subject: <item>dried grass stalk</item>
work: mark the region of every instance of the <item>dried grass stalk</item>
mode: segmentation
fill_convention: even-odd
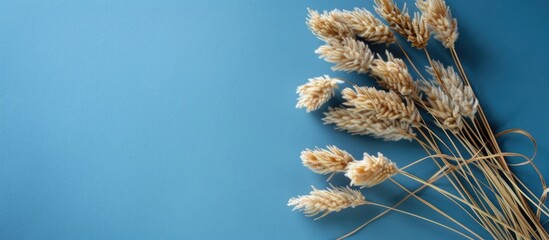
[[[310,217],[322,214],[319,218],[333,212],[338,212],[343,209],[351,207],[353,208],[366,203],[365,197],[358,191],[347,187],[338,187],[328,188],[325,190],[319,190],[313,187],[313,189],[309,195],[299,196],[295,198],[291,198],[288,202],[288,206],[294,206],[293,210],[299,210],[304,212],[306,216]]]
[[[453,48],[456,41],[458,37],[458,31],[457,20],[452,17],[450,9],[446,5],[445,0],[417,0],[416,5],[423,13],[423,15],[429,25],[433,30],[435,34],[435,38],[442,42],[443,45],[447,48]]]
[[[410,96],[414,97],[418,95],[418,89],[417,85],[414,81],[408,70],[406,65],[402,59],[395,58],[390,52],[386,51],[387,61],[385,61],[379,56],[374,60],[370,70],[371,70],[372,75],[376,76],[380,85],[386,88],[397,92],[405,96]]]
[[[347,37],[340,41],[333,39],[328,41],[326,45],[321,46],[314,52],[316,53],[327,62],[335,63],[336,65],[332,67],[332,70],[337,71],[355,72],[362,73],[367,73],[374,59],[373,53],[365,43],[356,39]]]
[[[307,167],[311,170],[316,173],[323,174],[328,174],[340,172],[343,172],[346,168],[349,162],[351,162],[355,160],[352,155],[345,151],[340,149],[335,146],[327,146],[327,149],[317,148],[314,150],[307,149],[301,152],[301,158],[303,165]]]
[[[398,173],[398,169],[395,163],[394,163],[380,153],[376,156],[371,155],[364,153],[363,160],[349,163],[347,170],[345,174],[351,181],[351,185],[357,186],[370,187],[374,186],[382,182]]]
[[[331,98],[334,96],[335,92],[338,88],[338,84],[342,83],[343,81],[337,79],[331,78],[327,75],[322,76],[309,79],[309,82],[305,84],[298,87],[296,93],[299,93],[298,101],[295,108],[306,108],[307,112],[313,111],[319,108]]]

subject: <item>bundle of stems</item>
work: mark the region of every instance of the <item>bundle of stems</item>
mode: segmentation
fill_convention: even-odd
[[[393,162],[379,152],[377,156],[364,153],[363,159],[357,160],[349,153],[335,146],[304,150],[301,154],[302,164],[317,173],[329,175],[328,182],[334,174],[343,173],[350,181],[349,186],[328,188],[323,190],[313,188],[310,194],[289,199],[288,205],[318,219],[346,208],[366,205],[379,207],[387,209],[343,237],[348,237],[389,212],[397,212],[421,219],[454,232],[467,239],[483,239],[489,236],[495,239],[549,239],[549,235],[541,220],[549,216],[549,210],[544,203],[549,190],[540,171],[532,161],[535,155],[531,157],[518,153],[502,151],[497,140],[500,136],[513,133],[526,136],[536,145],[534,138],[522,129],[511,129],[495,134],[473,90],[455,47],[458,36],[457,20],[453,17],[444,0],[416,0],[416,6],[420,11],[410,15],[406,6],[400,8],[391,0],[375,0],[375,10],[385,21],[387,25],[366,9],[338,10],[319,12],[310,9],[306,23],[313,33],[325,43],[315,51],[322,59],[335,64],[331,70],[360,73],[375,79],[381,88],[363,86],[338,78],[333,78],[327,75],[309,79],[308,83],[298,87],[299,98],[296,107],[312,111],[317,110],[335,95],[340,85],[350,84],[340,92],[344,102],[340,106],[328,108],[323,119],[325,124],[334,124],[336,129],[358,135],[367,135],[390,141],[410,140],[415,142],[427,152],[425,157],[400,168]],[[354,186],[362,188],[374,186],[387,180],[404,190],[408,195],[392,206],[367,200],[361,191],[350,188]],[[425,189],[432,189],[464,212],[471,221],[461,222],[418,194]],[[397,208],[410,198],[416,199],[453,223],[452,227],[418,214]],[[529,165],[537,173],[543,192],[536,194],[513,173],[511,167]],[[453,66],[447,66],[431,57],[427,48],[428,42],[433,35],[449,52],[453,60]],[[423,52],[429,63],[422,72],[414,63],[400,43],[397,34],[419,51]],[[431,160],[439,169],[425,179],[408,171],[410,167]],[[387,50],[384,58],[370,49],[370,44],[396,45],[406,60],[398,58]],[[410,190],[395,179],[396,175],[421,184],[417,189]],[[479,224],[486,232],[476,232],[471,229],[471,224]],[[511,164],[508,158],[521,158],[523,162]],[[436,184],[442,179],[448,180],[449,185]]]

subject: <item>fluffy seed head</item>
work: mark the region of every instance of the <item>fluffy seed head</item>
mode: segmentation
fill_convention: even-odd
[[[341,131],[346,131],[354,135],[370,135],[377,138],[381,138],[387,141],[398,141],[403,139],[410,140],[415,136],[411,125],[405,122],[382,120],[368,115],[354,108],[329,108],[328,112],[324,113],[325,117],[322,119],[325,124],[335,124],[335,129]]]
[[[412,21],[412,25],[414,30],[414,33],[413,40],[411,40],[412,46],[421,49],[426,47],[430,38],[430,33],[426,19],[421,15],[418,13],[414,13],[414,17]]]
[[[296,93],[299,93],[298,101],[295,108],[306,108],[307,112],[313,111],[318,109],[332,97],[334,96],[336,88],[338,90],[338,84],[344,82],[337,79],[331,78],[327,75],[323,76],[309,79],[309,82],[305,84],[298,87]]]
[[[329,40],[326,45],[321,46],[314,52],[316,53],[327,62],[335,63],[336,65],[332,67],[332,70],[337,71],[355,72],[362,73],[367,73],[374,59],[373,54],[369,48],[364,42],[351,38],[345,38],[341,41],[333,40]]]
[[[318,38],[324,41],[327,41],[331,39],[341,40],[348,37],[354,37],[354,34],[351,28],[344,23],[338,20],[336,15],[340,12],[336,10],[329,12],[324,11],[322,14],[314,10],[308,9],[309,13],[308,17],[306,22],[309,28]]]
[[[457,20],[452,17],[450,9],[446,5],[445,0],[418,0],[415,5],[422,11],[427,23],[431,27],[435,34],[435,38],[442,42],[443,45],[447,48],[453,48],[456,41],[458,37],[458,31]]]
[[[350,28],[351,28],[355,35],[359,36],[365,40],[369,42],[376,43],[385,43],[389,44],[395,42],[395,38],[391,30],[379,20],[373,16],[373,14],[367,10],[362,8],[356,8],[352,11],[341,11],[334,14],[339,22],[343,22]]]
[[[430,1],[428,0],[416,0],[416,3],[415,3],[417,7],[420,11],[424,13],[428,11],[430,3]]]
[[[349,153],[334,146],[327,146],[327,149],[323,149],[317,148],[314,150],[307,149],[301,152],[301,158],[303,165],[309,168],[314,172],[321,174],[327,174],[340,172],[344,171],[348,163],[354,161],[354,158]]]
[[[391,28],[392,28],[407,39],[409,35],[412,35],[413,31],[412,22],[405,5],[402,12],[395,3],[391,0],[375,0],[375,11],[389,23]]]
[[[347,170],[345,174],[351,181],[351,185],[367,187],[371,187],[376,185],[384,181],[390,177],[398,173],[398,169],[395,163],[392,162],[387,158],[380,153],[376,156],[370,155],[364,152],[364,158],[360,161],[355,161],[348,164]]]
[[[298,210],[303,211],[306,216],[310,217],[322,214],[319,218],[323,217],[332,212],[338,212],[346,208],[359,206],[366,203],[365,197],[358,191],[347,187],[336,187],[328,188],[325,190],[319,190],[313,187],[313,189],[309,195],[301,196],[289,199],[288,206],[294,206],[293,210]]]
[[[428,38],[429,37],[425,38],[425,33],[422,29],[421,23],[419,18],[417,19],[415,25],[412,20],[405,5],[401,11],[393,0],[375,0],[375,9],[378,14],[382,17],[389,23],[391,28],[397,32],[409,41],[414,47],[418,48],[422,48],[426,46]]]
[[[427,71],[435,80],[437,77],[437,73],[444,85],[444,90],[447,90],[447,93],[453,102],[455,106],[459,108],[459,112],[462,116],[467,117],[473,119],[477,111],[479,103],[471,87],[472,86],[465,85],[460,77],[453,67],[449,66],[445,68],[441,62],[437,61],[433,61],[433,67],[427,67]],[[433,81],[437,86],[439,81]]]
[[[371,73],[378,78],[379,83],[384,87],[391,90],[395,91],[405,96],[417,96],[418,92],[417,84],[413,81],[412,77],[409,72],[406,65],[402,59],[395,58],[390,52],[386,51],[387,61],[384,61],[379,55],[373,62],[371,69]]]
[[[436,85],[431,82],[421,80],[420,85],[421,90],[427,97],[428,104],[428,109],[429,113],[433,115],[437,120],[437,124],[442,128],[447,129],[455,133],[459,132],[460,129],[463,128],[463,118],[459,111],[459,107],[451,98],[441,87]]]
[[[395,121],[407,123],[415,127],[419,126],[421,118],[419,112],[413,103],[407,99],[404,102],[399,95],[392,91],[389,92],[378,90],[372,87],[361,87],[355,86],[354,89],[347,88],[342,91],[342,96],[347,101],[342,104],[354,108],[354,110],[372,118],[385,121]]]

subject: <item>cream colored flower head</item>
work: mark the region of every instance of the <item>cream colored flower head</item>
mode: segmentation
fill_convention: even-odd
[[[329,12],[325,11],[322,14],[314,10],[308,9],[309,13],[308,17],[306,22],[310,30],[321,40],[326,41],[333,39],[341,40],[348,37],[354,37],[353,30],[343,22],[337,19],[337,15],[341,12],[337,10],[334,10]]]
[[[336,19],[345,24],[351,29],[352,29],[355,35],[359,36],[365,40],[372,43],[383,43],[390,44],[395,42],[395,38],[393,33],[388,26],[384,25],[379,19],[375,18],[373,14],[367,10],[362,8],[356,8],[352,11],[345,10],[343,11],[338,11],[334,12]]]
[[[343,99],[347,100],[342,104],[351,107],[357,112],[369,116],[370,118],[385,121],[395,121],[408,123],[415,127],[419,127],[421,118],[419,112],[411,100],[405,99],[405,101],[396,93],[392,91],[388,91],[378,90],[372,87],[361,87],[355,86],[354,90],[350,88],[346,88],[341,92]]]
[[[332,212],[338,212],[346,208],[359,206],[366,203],[365,197],[359,191],[346,187],[336,187],[328,188],[325,190],[319,190],[313,187],[313,189],[309,195],[295,197],[290,199],[288,202],[288,206],[294,206],[293,210],[299,210],[304,212],[306,216],[311,217],[319,214],[323,214],[319,218],[323,217]]]
[[[381,120],[371,115],[366,114],[361,110],[354,108],[330,108],[324,113],[325,117],[322,119],[325,124],[335,124],[335,129],[341,131],[346,131],[354,135],[370,135],[377,138],[381,138],[387,141],[399,141],[403,139],[409,140],[411,141],[415,134],[411,125],[403,121],[397,121]]]
[[[371,187],[376,185],[384,181],[390,177],[398,173],[398,169],[395,163],[392,162],[387,158],[380,153],[376,156],[370,155],[365,152],[363,160],[359,161],[355,161],[348,164],[347,170],[345,174],[351,181],[351,185],[366,187]]]
[[[335,71],[356,72],[363,74],[368,73],[371,66],[374,60],[374,55],[368,46],[362,41],[352,38],[345,38],[340,41],[333,39],[327,42],[327,44],[321,46],[315,51],[319,56],[321,58],[328,62],[337,64],[331,68]]]
[[[327,174],[332,173],[343,172],[346,168],[348,163],[355,160],[352,155],[345,151],[340,149],[335,146],[327,146],[327,149],[323,149],[317,148],[314,150],[307,149],[301,152],[301,157],[303,165],[307,167],[313,171],[320,174]]]
[[[436,60],[432,62],[432,67],[427,67],[427,72],[431,75],[433,79],[431,81],[436,85],[441,86],[436,79],[440,79],[444,85],[444,89],[446,90],[448,95],[454,103],[455,106],[459,108],[459,112],[462,116],[467,117],[473,119],[477,111],[478,107],[478,100],[474,94],[473,90],[470,85],[466,85],[459,76],[459,74],[450,66],[446,67],[440,62]]]
[[[418,88],[411,75],[408,70],[407,66],[402,59],[394,57],[389,51],[386,51],[387,59],[385,62],[380,55],[373,62],[371,69],[371,73],[378,78],[378,81],[384,88],[392,90],[401,94],[404,96],[409,96],[413,97],[417,96],[418,92]]]
[[[331,78],[327,75],[320,77],[311,78],[308,83],[305,84],[298,87],[296,93],[299,93],[298,101],[295,108],[306,108],[307,112],[313,111],[318,109],[325,103],[334,96],[335,92],[338,88],[338,84],[343,83],[343,81],[335,78]]]
[[[442,87],[432,82],[421,80],[420,83],[420,87],[422,91],[427,97],[427,109],[429,113],[437,119],[436,124],[442,128],[452,131],[454,133],[458,133],[464,126],[463,121],[463,117],[460,113],[460,108],[458,104],[442,89]]]
[[[417,0],[416,5],[423,13],[424,18],[427,23],[433,30],[435,34],[435,38],[439,40],[447,48],[453,48],[456,41],[459,35],[458,30],[457,21],[454,17],[453,19],[450,9],[446,4],[444,0]]]

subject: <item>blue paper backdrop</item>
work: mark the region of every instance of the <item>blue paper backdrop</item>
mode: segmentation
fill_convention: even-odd
[[[358,75],[330,72],[330,65],[318,59],[313,50],[321,44],[305,27],[306,6],[321,10],[359,6],[371,9],[372,1],[155,1],[110,1],[0,1],[0,239],[333,239],[351,230],[380,210],[366,207],[345,211],[315,222],[290,209],[285,203],[292,196],[309,193],[310,185],[326,187],[325,178],[312,173],[300,165],[299,154],[303,148],[336,144],[360,158],[362,152],[383,152],[401,166],[423,156],[419,146],[409,142],[387,143],[365,137],[353,137],[321,124],[320,113],[307,114],[295,108],[295,88],[311,77],[327,74],[362,81]],[[549,4],[546,0],[514,1],[465,1],[447,0],[459,22],[461,35],[457,47],[475,88],[496,130],[519,127],[529,130],[539,142],[538,166],[549,176],[549,117],[547,105],[549,34],[547,9]],[[354,239],[419,239],[436,238],[458,239],[457,235],[416,219],[393,213],[360,232]],[[366,192],[368,198],[394,202],[404,195],[388,182]],[[523,137],[504,139],[504,149],[531,153],[531,147]],[[521,176],[539,193],[534,174],[527,169],[520,169]],[[451,57],[433,41],[431,50],[437,58],[448,61]],[[425,207],[411,201],[405,209],[429,215]],[[336,183],[345,184],[344,178],[338,177]],[[421,62],[421,51],[414,54]]]

